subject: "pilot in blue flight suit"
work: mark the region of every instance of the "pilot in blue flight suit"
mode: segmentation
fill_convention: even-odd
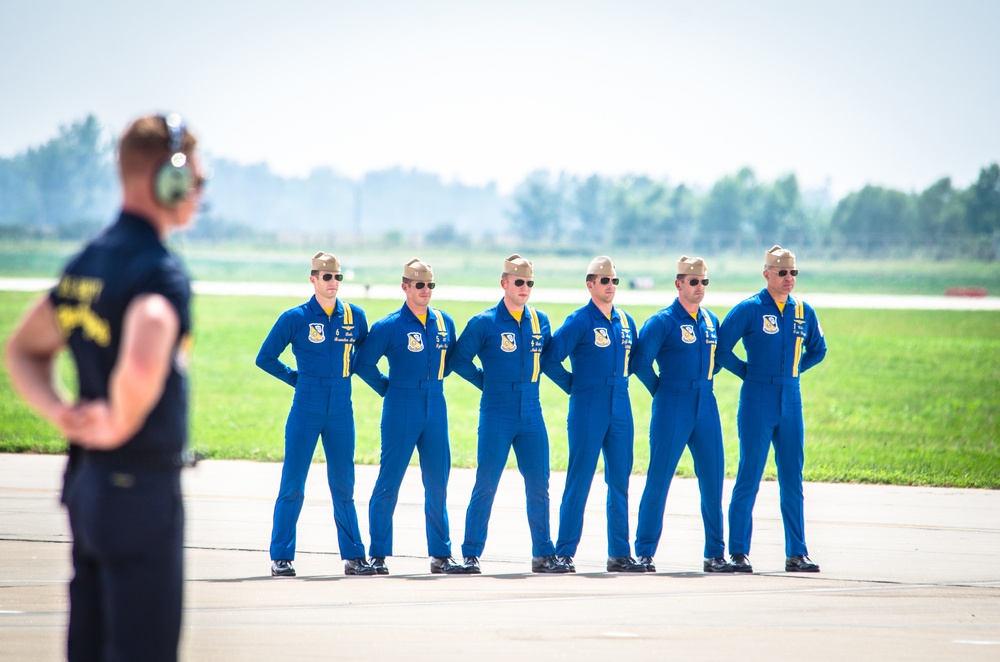
[[[588,267],[586,285],[592,301],[570,314],[553,336],[545,359],[560,363],[568,356],[571,362],[571,379],[556,381],[570,396],[567,423],[569,454],[565,488],[560,509],[559,533],[556,548],[556,555],[575,572],[574,557],[582,535],[584,511],[599,457],[603,452],[607,490],[608,572],[645,572],[645,568],[632,557],[628,529],[628,484],[633,462],[634,425],[628,389],[629,367],[635,324],[631,316],[612,304],[619,280],[610,258],[602,256],[593,259]]]
[[[705,537],[703,568],[705,572],[733,572],[733,566],[724,559],[722,492],[724,473],[724,448],[719,413],[713,389],[713,377],[721,368],[715,361],[718,320],[714,313],[701,306],[708,283],[707,266],[702,258],[682,256],[677,264],[675,284],[678,294],[672,305],[659,311],[645,322],[639,334],[638,349],[633,353],[632,370],[653,396],[649,433],[650,457],[645,487],[640,504],[635,547],[636,559],[650,572],[656,571],[653,559],[662,533],[665,504],[672,478],[685,447],[690,448],[699,485]],[[652,369],[654,359],[659,370]]]
[[[384,398],[382,411],[380,469],[369,505],[370,549],[371,563],[379,574],[390,574],[384,558],[393,554],[393,516],[401,483],[413,452],[417,449],[425,493],[425,526],[432,574],[466,574],[470,569],[452,559],[446,495],[451,462],[446,404],[442,381],[451,371],[449,363],[457,335],[452,317],[429,305],[435,282],[431,266],[414,257],[404,267],[401,285],[407,299],[401,308],[373,324],[367,339],[360,347],[355,360],[355,373]],[[389,375],[382,374],[377,364],[384,355],[388,359]]]
[[[340,552],[347,575],[373,575],[377,573],[366,561],[354,500],[355,472],[354,468],[355,428],[351,396],[351,360],[356,347],[367,336],[368,326],[363,309],[338,299],[339,284],[343,277],[338,257],[319,251],[312,259],[310,279],[316,293],[309,301],[284,312],[275,323],[261,347],[255,365],[296,389],[285,427],[285,451],[279,490],[274,509],[270,552],[273,576],[296,576],[292,565],[296,547],[296,525],[303,504],[305,485],[318,437],[322,438]],[[284,364],[279,357],[290,344],[296,361],[296,369]]]
[[[527,305],[534,284],[532,263],[515,253],[504,261],[500,282],[504,295],[499,303],[471,319],[462,332],[451,360],[452,369],[481,390],[476,480],[466,515],[465,541],[462,546],[464,565],[477,574],[481,571],[479,559],[485,547],[489,519],[499,482],[512,448],[525,484],[527,514],[532,543],[532,571],[538,573],[568,573],[570,568],[557,559],[550,534],[549,491],[549,443],[539,399],[539,383],[543,369],[542,354],[551,337],[548,315]],[[569,376],[561,364],[555,363],[550,368]],[[477,355],[482,367],[477,367],[472,361]]]
[[[791,572],[818,572],[820,567],[809,559],[804,531],[802,472],[804,463],[804,428],[799,375],[823,361],[827,350],[824,335],[814,310],[807,304],[790,296],[798,274],[794,254],[776,245],[766,252],[763,275],[767,284],[761,291],[736,305],[720,325],[717,352],[718,362],[743,380],[737,421],[740,440],[740,459],[729,510],[731,559],[736,572],[752,572],[749,554],[752,530],[752,512],[770,446],[774,446],[786,551],[785,570]],[[742,339],[747,360],[740,360],[731,350]]]

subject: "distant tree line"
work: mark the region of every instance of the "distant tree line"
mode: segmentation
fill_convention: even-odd
[[[949,178],[943,178],[919,194],[868,185],[833,204],[824,192],[802,192],[794,173],[770,183],[759,181],[750,167],[718,180],[706,193],[643,176],[573,178],[542,171],[532,173],[514,190],[512,219],[519,233],[544,239],[553,244],[664,248],[682,246],[712,254],[728,251],[739,253],[775,243],[807,247],[836,256],[874,256],[908,257],[917,254],[946,254],[957,251],[964,256],[994,261],[1000,253],[1000,166],[995,163],[981,169],[978,180],[966,189],[956,189]]]
[[[114,147],[104,139],[102,128],[92,115],[84,120],[59,130],[59,135],[45,144],[9,158],[0,159],[0,225],[11,226],[59,228],[68,237],[78,233],[90,234],[97,219],[105,220],[116,199]]]
[[[503,208],[507,201],[493,185],[478,187],[444,182],[436,175],[397,168],[369,173],[358,182],[326,168],[315,169],[306,177],[281,177],[264,164],[247,165],[206,154],[202,158],[212,174],[203,197],[204,210],[185,238],[195,241],[255,240],[267,244],[317,236],[347,240],[360,237],[382,238],[396,232],[408,238],[426,236],[461,244],[507,223]],[[60,129],[58,135],[41,146],[0,160],[0,236],[41,236],[75,240],[90,236],[107,224],[119,204],[114,142],[93,115]]]
[[[587,251],[599,246],[654,249],[682,246],[706,253],[755,251],[765,244],[782,243],[836,256],[893,256],[959,252],[965,256],[994,261],[1000,254],[1000,167],[996,162],[982,168],[976,182],[964,189],[955,188],[947,176],[918,194],[868,185],[834,202],[826,191],[803,191],[794,173],[770,182],[760,181],[750,167],[722,178],[705,191],[640,175],[578,177],[541,171],[530,173],[509,197],[499,193],[494,185],[477,187],[444,182],[436,175],[398,168],[370,173],[357,182],[328,169],[316,169],[303,179],[278,176],[265,164],[247,165],[209,155],[205,160],[214,172],[205,197],[205,209],[189,236],[192,241],[257,240],[268,243],[308,236],[334,237],[340,241],[383,241],[396,244],[420,237],[429,243],[458,245],[501,240],[515,234],[530,244],[566,251]],[[93,115],[58,130],[58,135],[46,143],[0,161],[0,236],[47,236],[77,240],[91,235],[108,222],[118,204],[113,142]]]

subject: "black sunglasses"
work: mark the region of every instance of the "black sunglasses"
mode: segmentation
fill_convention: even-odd
[[[795,269],[788,270],[782,269],[776,272],[779,277],[784,277],[789,274],[795,278],[799,274],[799,270]]]
[[[690,286],[697,286],[699,283],[705,286],[709,285],[710,280],[708,278],[700,279],[692,278],[687,281]]]
[[[433,290],[436,286],[436,282],[427,282],[419,281],[413,283],[414,287],[419,290],[424,288],[425,286],[429,289]]]
[[[328,282],[333,279],[339,282],[343,280],[344,277],[343,274],[338,273],[336,274],[329,273],[325,273],[321,276],[323,280]]]
[[[609,282],[617,286],[621,280],[616,277],[612,278],[608,277],[600,277],[599,281],[601,285],[607,285]]]
[[[521,287],[526,284],[529,288],[533,288],[534,282],[533,280],[517,279],[511,282],[517,287]]]

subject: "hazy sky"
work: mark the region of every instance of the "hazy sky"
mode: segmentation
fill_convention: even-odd
[[[748,164],[766,182],[793,171],[805,188],[829,185],[836,196],[870,183],[920,191],[945,175],[964,188],[987,163],[1000,160],[1000,2],[992,0],[722,0],[492,1],[175,0],[168,2],[93,0],[2,0],[0,7],[0,156],[7,157],[56,136],[58,129],[92,113],[116,132],[140,112],[175,110],[183,113],[209,153],[247,163],[265,162],[282,175],[303,175],[322,165],[351,176],[400,164],[476,185],[494,180],[505,192],[534,169],[615,175],[637,173],[703,186]]]

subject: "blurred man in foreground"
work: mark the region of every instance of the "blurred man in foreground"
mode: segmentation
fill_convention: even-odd
[[[178,115],[141,117],[128,127],[118,143],[118,163],[123,192],[122,210],[117,220],[68,263],[56,287],[31,310],[14,333],[5,352],[14,387],[33,408],[58,427],[71,443],[63,493],[73,536],[68,659],[176,660],[182,611],[184,518],[179,471],[185,463],[187,434],[186,341],[191,331],[189,279],[165,245],[168,234],[189,224],[197,208],[203,180],[195,150],[196,142]],[[69,403],[59,393],[54,374],[56,356],[68,346],[78,372],[79,400]]]

